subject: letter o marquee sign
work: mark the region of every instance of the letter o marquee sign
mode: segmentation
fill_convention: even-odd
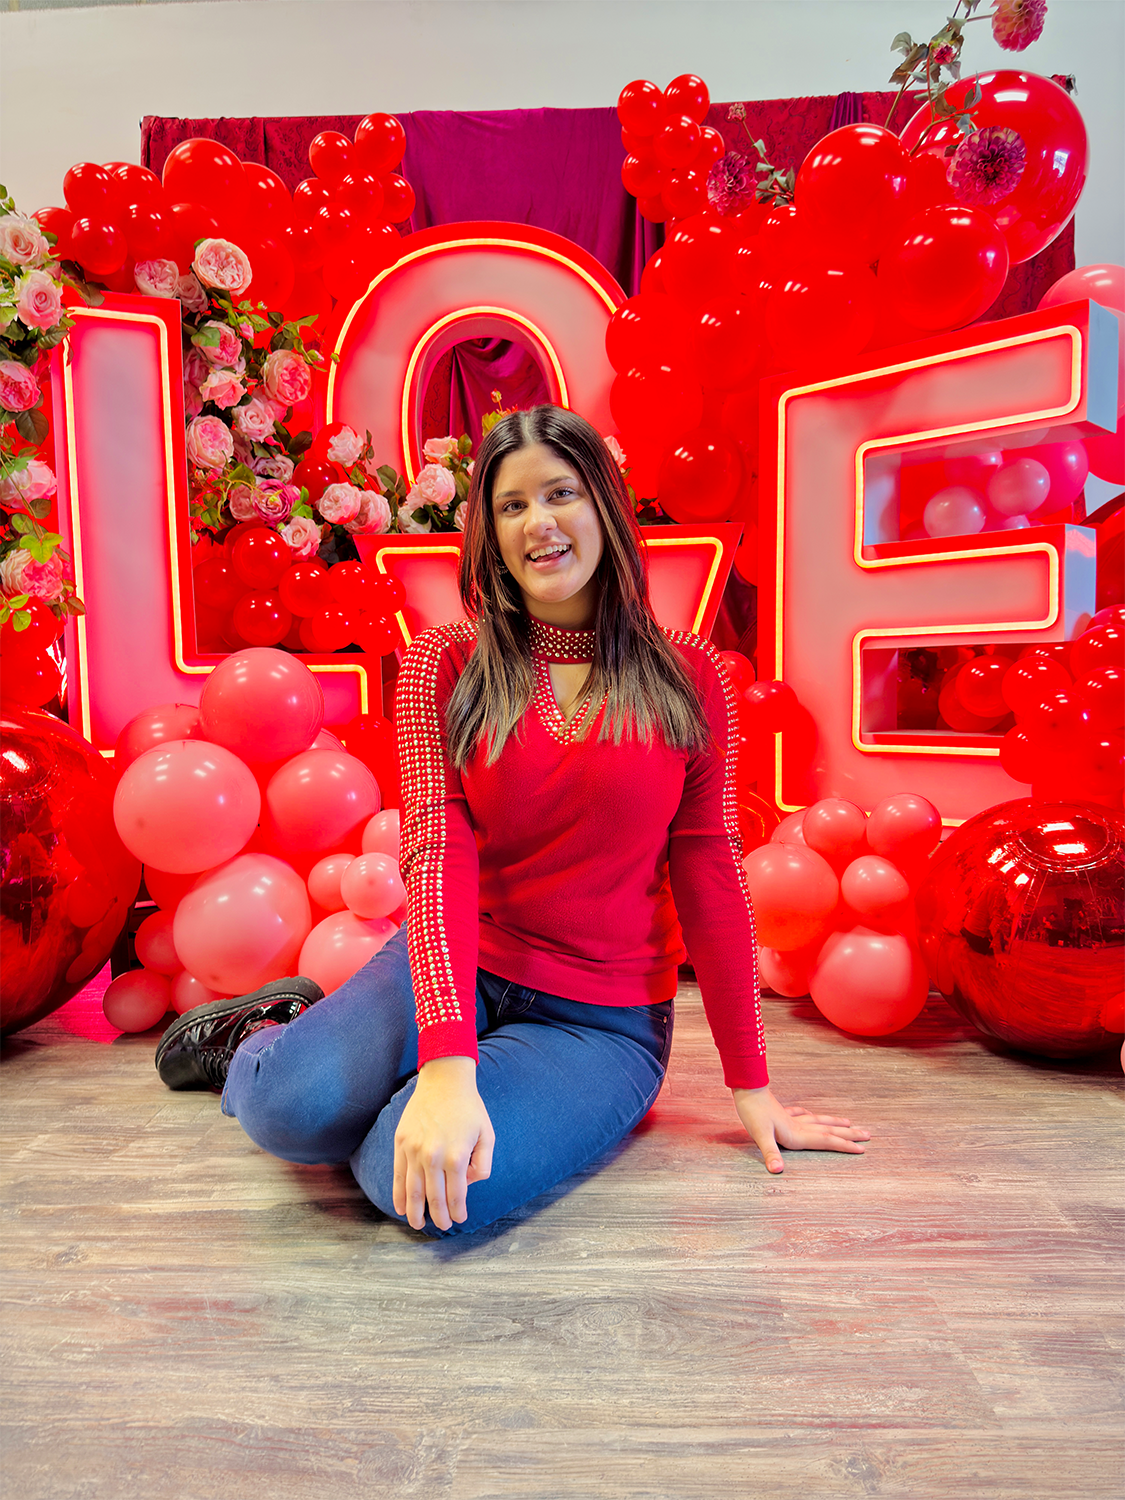
[[[455,344],[472,338],[499,337],[515,340],[529,350],[543,371],[551,401],[581,413],[604,435],[615,430],[608,399],[614,372],[604,351],[605,330],[611,315],[625,299],[624,291],[592,256],[562,237],[528,226],[482,222],[441,226],[409,236],[400,259],[377,276],[340,323],[333,345],[337,358],[318,385],[322,421],[343,421],[360,432],[371,431],[377,462],[390,464],[413,481],[422,465],[420,419],[429,377],[440,358]]]

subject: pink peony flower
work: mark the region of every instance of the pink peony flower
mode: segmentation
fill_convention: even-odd
[[[295,517],[281,530],[280,534],[294,554],[295,558],[299,560],[315,555],[321,541],[321,527],[306,517]]]
[[[17,315],[26,326],[41,329],[53,328],[64,314],[60,287],[53,277],[41,270],[31,270],[22,275],[18,283],[16,309]]]
[[[368,490],[362,492],[362,501],[357,515],[350,521],[345,524],[345,529],[355,535],[369,535],[386,533],[390,530],[392,522],[390,507],[383,494]]]
[[[422,447],[424,456],[429,462],[438,463],[458,450],[458,441],[451,436],[427,440]]]
[[[720,215],[729,216],[739,214],[753,201],[756,181],[754,170],[749,160],[744,154],[732,149],[714,163],[708,172],[706,188],[709,203]]]
[[[12,265],[23,266],[50,258],[51,248],[38,221],[20,214],[11,214],[0,219],[0,255]]]
[[[263,366],[262,383],[268,396],[286,409],[307,399],[311,391],[311,378],[308,367],[303,357],[294,350],[281,349],[269,354]]]
[[[199,393],[201,402],[211,401],[222,409],[228,409],[236,405],[246,393],[244,383],[232,371],[224,369],[215,369],[208,376],[200,388]]]
[[[251,401],[236,408],[234,412],[234,421],[236,429],[250,442],[260,442],[273,435],[275,417],[274,408],[259,396],[255,396]]]
[[[253,498],[253,507],[258,517],[268,524],[278,527],[289,520],[294,506],[300,503],[300,491],[297,487],[271,479],[265,479],[256,487]]]
[[[0,408],[9,412],[17,413],[33,408],[40,397],[40,385],[33,372],[20,362],[12,360],[2,360],[0,364]]]
[[[1000,47],[1009,51],[1022,51],[1038,39],[1043,30],[1047,8],[1046,0],[996,0],[996,8],[992,15],[992,30],[994,38]]]
[[[415,496],[420,497],[416,504],[431,504],[443,509],[452,501],[456,494],[456,484],[451,471],[442,465],[428,463],[420,472],[407,498],[408,502]]]
[[[609,451],[619,469],[624,470],[627,462],[625,453],[615,436],[610,435],[604,440]]]
[[[986,127],[964,138],[950,159],[946,175],[959,202],[971,205],[985,205],[999,202],[1008,197],[1018,184],[1024,172],[1027,154],[1023,139],[1016,131],[1005,127]]]
[[[242,351],[241,341],[233,330],[225,323],[214,320],[209,320],[203,324],[200,332],[213,329],[218,341],[215,345],[193,341],[193,346],[197,348],[209,365],[231,367],[240,359]]]
[[[360,511],[364,496],[364,491],[350,483],[338,482],[326,487],[315,506],[325,520],[333,524],[344,524],[356,518]]]
[[[189,272],[178,278],[174,295],[180,302],[184,313],[195,315],[207,311],[210,305],[208,295],[197,278]]]
[[[354,430],[346,426],[329,441],[327,452],[328,460],[339,464],[348,470],[357,463],[365,443]]]
[[[196,248],[193,269],[200,282],[205,286],[213,287],[234,296],[243,293],[249,287],[252,277],[252,271],[249,259],[239,247],[230,241],[218,238],[209,238],[201,241]]]
[[[46,463],[33,458],[23,469],[0,478],[0,504],[9,510],[26,510],[30,502],[54,496],[57,488],[57,480],[53,471]]]
[[[137,291],[144,295],[166,298],[175,298],[180,278],[175,260],[159,258],[138,262],[134,268],[134,278]]]
[[[186,437],[186,451],[189,464],[198,468],[221,469],[232,459],[234,446],[231,432],[224,422],[213,416],[197,416],[188,425]]]
[[[255,457],[251,461],[250,466],[256,475],[288,483],[292,478],[295,466],[293,460],[279,451],[264,458]]]
[[[9,595],[25,594],[50,602],[60,599],[64,593],[65,574],[62,562],[56,552],[45,562],[38,562],[25,548],[18,548],[9,553],[0,564],[0,588]]]
[[[257,519],[257,513],[254,503],[254,488],[244,483],[232,485],[228,493],[228,502],[233,516],[236,521],[244,521]]]

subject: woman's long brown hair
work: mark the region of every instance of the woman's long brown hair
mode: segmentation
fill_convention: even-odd
[[[507,415],[486,435],[476,460],[468,499],[459,577],[463,606],[478,623],[478,641],[451,697],[447,711],[447,732],[452,763],[461,768],[480,746],[492,765],[532,700],[535,677],[529,642],[529,625],[519,588],[503,565],[494,524],[492,502],[495,479],[503,459],[527,446],[545,444],[576,470],[596,506],[603,532],[603,553],[595,575],[600,587],[596,618],[594,657],[586,685],[593,706],[587,726],[604,696],[606,706],[599,738],[620,742],[628,734],[648,744],[658,730],[670,747],[701,750],[710,741],[699,695],[681,659],[657,623],[651,609],[644,543],[620,472],[598,431],[576,412],[544,405]]]

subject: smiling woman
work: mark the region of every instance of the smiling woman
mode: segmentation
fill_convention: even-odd
[[[755,937],[734,811],[735,694],[710,643],[686,632],[661,630],[651,612],[644,547],[621,475],[598,431],[574,412],[545,405],[503,417],[481,445],[468,498],[459,587],[468,618],[421,634],[406,653],[396,698],[403,794],[402,867],[408,890],[408,924],[358,974],[319,1004],[301,979],[217,1006],[193,1025],[188,1014],[167,1033],[157,1057],[163,1074],[181,1087],[197,1061],[199,1081],[226,1079],[222,1105],[260,1146],[290,1161],[349,1162],[363,1192],[387,1214],[431,1235],[471,1232],[517,1209],[605,1154],[641,1120],[659,1093],[669,1056],[677,970],[688,945],[736,1111],[772,1173],[783,1169],[780,1147],[862,1152],[867,1130],[779,1104],[768,1087],[758,994]]]

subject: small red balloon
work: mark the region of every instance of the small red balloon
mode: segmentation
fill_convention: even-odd
[[[63,178],[63,190],[67,206],[77,217],[88,217],[98,220],[103,219],[109,211],[113,194],[113,182],[111,174],[101,165],[90,162],[80,162],[71,167]]]
[[[665,107],[664,94],[655,83],[645,80],[636,80],[626,85],[620,92],[617,103],[617,112],[620,123],[626,129],[639,136],[652,136]]]
[[[290,611],[285,608],[276,592],[261,590],[254,590],[243,594],[232,610],[232,621],[235,628],[248,643],[255,646],[271,646],[279,644],[289,632],[293,617]]]
[[[356,128],[353,154],[364,171],[380,177],[397,167],[402,160],[406,142],[405,132],[397,117],[379,112],[366,116]]]
[[[690,73],[677,76],[664,91],[664,103],[667,114],[681,114],[701,125],[710,107],[710,96],[706,83],[698,76]]]
[[[326,130],[316,135],[310,144],[308,154],[310,165],[317,178],[330,185],[337,183],[349,169],[352,144],[346,136],[334,131]]]
[[[118,271],[124,265],[128,255],[127,241],[122,231],[110,223],[85,217],[76,219],[72,227],[70,239],[73,257],[89,272],[96,276],[106,276]]]
[[[409,219],[414,210],[416,200],[414,190],[406,180],[397,174],[389,174],[382,179],[383,202],[381,211],[385,220],[392,224],[401,224]]]
[[[278,587],[281,602],[293,615],[304,618],[327,608],[332,598],[332,591],[328,569],[322,561],[314,558],[293,563],[281,577]]]
[[[291,564],[292,555],[287,543],[275,532],[263,526],[245,533],[237,539],[231,551],[231,564],[236,575],[253,590],[273,590]]]

